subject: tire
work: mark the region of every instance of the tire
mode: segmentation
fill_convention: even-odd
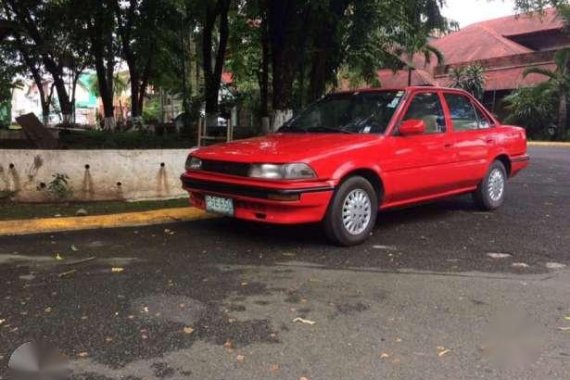
[[[507,182],[508,176],[504,164],[499,161],[494,161],[490,167],[484,179],[482,180],[477,189],[473,194],[473,199],[476,205],[480,210],[487,211],[491,211],[497,209],[503,204],[506,192]]]
[[[325,217],[323,221],[323,227],[328,239],[336,245],[345,246],[351,246],[363,243],[369,236],[376,223],[378,208],[378,197],[373,187],[369,181],[362,177],[358,176],[354,176],[349,178],[341,184],[336,191],[330,203]]]

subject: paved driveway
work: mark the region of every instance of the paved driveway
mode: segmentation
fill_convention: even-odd
[[[9,354],[16,346],[32,338],[44,340],[69,355],[77,378],[122,379],[392,379],[570,379],[570,298],[570,227],[570,148],[537,148],[532,150],[532,167],[511,182],[506,206],[491,215],[475,211],[468,196],[404,210],[382,213],[373,237],[363,246],[347,249],[329,247],[317,227],[279,228],[247,224],[221,219],[165,226],[68,233],[0,239],[0,374],[4,374]]]

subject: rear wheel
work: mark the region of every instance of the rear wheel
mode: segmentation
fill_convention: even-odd
[[[366,240],[374,227],[376,221],[378,209],[378,197],[373,187],[368,180],[359,176],[354,176],[343,182],[336,191],[330,204],[323,222],[325,232],[328,238],[337,245],[348,246],[360,244]]]
[[[504,201],[506,191],[507,175],[505,167],[503,163],[499,161],[494,161],[484,179],[482,180],[477,189],[473,194],[473,198],[476,205],[479,209],[486,211],[494,210],[500,207]]]

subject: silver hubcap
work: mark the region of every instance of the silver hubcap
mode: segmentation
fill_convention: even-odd
[[[368,226],[372,216],[371,202],[367,193],[363,190],[359,189],[355,189],[350,192],[344,200],[342,213],[344,229],[353,235],[360,235]]]
[[[490,198],[495,202],[499,201],[502,197],[504,192],[505,184],[505,180],[502,171],[496,168],[492,170],[489,176],[488,185],[488,193]]]

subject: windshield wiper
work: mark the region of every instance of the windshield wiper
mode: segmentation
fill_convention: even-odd
[[[311,132],[329,132],[338,133],[349,134],[353,134],[353,132],[347,130],[342,128],[336,128],[324,126],[318,126],[320,127],[312,128],[308,131]]]
[[[279,129],[280,134],[281,133],[286,132],[292,132],[296,133],[297,132],[304,133],[308,133],[307,129],[291,126],[286,126]]]

